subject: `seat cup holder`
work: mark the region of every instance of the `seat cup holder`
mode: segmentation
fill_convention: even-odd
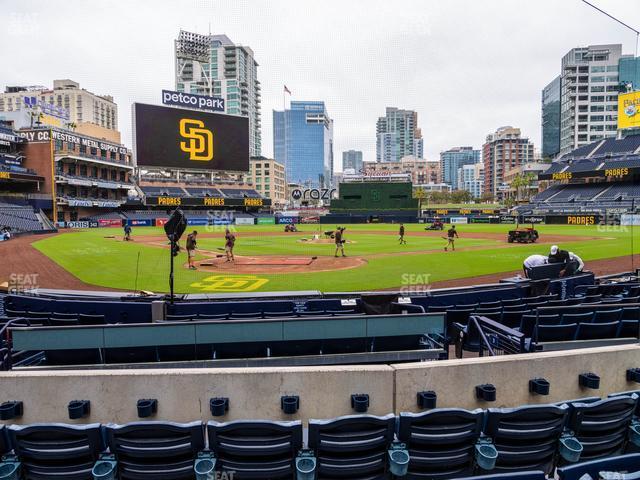
[[[417,403],[419,408],[424,409],[431,409],[436,408],[437,396],[436,392],[432,391],[421,391],[423,392],[418,392],[417,397]]]
[[[12,420],[10,419],[21,417],[23,413],[23,401],[8,401],[10,402],[5,402],[0,405],[0,420]]]
[[[281,396],[281,409],[285,414],[290,415],[297,413],[299,408],[300,402],[299,396]]]
[[[410,458],[408,451],[406,449],[404,444],[399,445],[401,446],[388,450],[390,471],[394,476],[401,477],[407,475]]]
[[[496,400],[496,387],[491,384],[480,385],[476,386],[476,398],[488,402],[492,402]]]
[[[90,400],[74,400],[68,403],[68,413],[70,419],[78,419],[83,418],[89,415],[90,411]]]
[[[534,394],[541,395],[549,395],[550,389],[550,382],[543,378],[537,378],[529,381],[529,392]]]
[[[639,447],[640,447],[640,421],[635,420],[637,421],[633,421],[629,428],[629,440],[634,446]]]
[[[223,416],[228,412],[229,406],[229,399],[225,397],[220,397],[216,398],[210,398],[210,408],[212,416],[218,417]]]
[[[296,480],[314,480],[317,462],[315,457],[307,455],[296,458]]]
[[[138,418],[146,418],[151,416],[157,413],[157,409],[158,403],[157,399],[140,399],[137,403]]]
[[[19,480],[20,476],[20,462],[7,462],[0,464],[0,480]]]
[[[370,404],[369,394],[352,394],[351,397],[351,405],[352,409],[359,413],[363,413],[367,412]]]
[[[599,389],[600,385],[600,377],[594,373],[590,372],[586,372],[588,373],[583,373],[579,375],[579,385],[584,388],[593,389]]]
[[[560,440],[560,447],[559,451],[562,458],[566,460],[567,462],[574,463],[579,461],[583,448],[582,444],[574,437],[570,436],[568,437],[562,437]]]
[[[498,455],[498,452],[496,448],[493,444],[489,443],[480,443],[475,446],[476,453],[475,451],[476,462],[481,469],[489,471],[490,470],[494,470]]]
[[[99,460],[94,466],[92,470],[93,480],[115,480],[116,476],[116,467],[117,463],[115,461]]]
[[[626,371],[626,379],[629,383],[630,382],[640,383],[640,368],[631,368]]]

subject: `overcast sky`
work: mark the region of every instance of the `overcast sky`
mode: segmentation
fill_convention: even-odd
[[[1,0],[3,7],[0,47],[2,62],[0,85],[51,85],[54,79],[71,78],[93,93],[113,95],[119,107],[119,122],[125,144],[131,146],[131,102],[161,103],[161,89],[175,89],[173,43],[180,29],[226,34],[237,44],[250,45],[259,64],[258,77],[262,84],[262,153],[272,156],[272,109],[282,109],[284,83],[293,93],[291,100],[324,100],[334,123],[334,153],[339,170],[342,150],[362,149],[365,160],[375,160],[375,123],[388,106],[417,110],[427,159],[437,160],[441,151],[460,145],[481,146],[486,135],[502,125],[515,125],[540,148],[540,90],[559,73],[561,56],[574,46],[622,42],[624,54],[635,52],[636,35],[577,0],[458,0],[391,0],[383,1],[361,0],[177,0],[171,1]],[[596,4],[640,30],[640,0],[591,0]]]

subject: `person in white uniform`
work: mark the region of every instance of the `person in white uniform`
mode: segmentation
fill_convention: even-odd
[[[544,255],[539,255],[535,254],[526,258],[523,263],[523,268],[525,277],[529,279],[529,273],[531,268],[538,266],[545,265],[548,263],[548,257]]]
[[[577,255],[572,252],[569,252],[570,261],[578,263],[574,273],[579,273],[583,271],[584,267],[584,263],[582,259]]]

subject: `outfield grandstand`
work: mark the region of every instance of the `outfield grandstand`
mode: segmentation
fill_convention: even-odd
[[[606,139],[582,146],[554,161],[548,169],[539,175],[539,180],[549,181],[551,186],[532,198],[530,204],[518,206],[517,211],[524,215],[542,215],[558,213],[594,213],[603,216],[632,213],[640,196],[640,135],[634,135],[619,139]]]

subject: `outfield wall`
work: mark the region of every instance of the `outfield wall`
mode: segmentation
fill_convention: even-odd
[[[392,412],[417,411],[416,396],[418,391],[433,390],[438,394],[437,406],[468,408],[511,407],[526,404],[557,402],[591,396],[605,397],[610,393],[640,389],[640,385],[626,381],[626,369],[640,367],[640,345],[628,345],[567,351],[394,365],[364,366],[215,369],[154,369],[122,370],[0,372],[0,402],[19,400],[24,401],[24,416],[11,423],[55,422],[100,423],[137,421],[136,404],[138,399],[156,398],[159,402],[157,415],[148,419],[183,421],[212,419],[208,405],[210,397],[228,397],[230,402],[228,414],[218,420],[253,419],[289,420],[293,419],[330,418],[354,413],[350,406],[350,394],[370,394],[370,413],[380,415]],[[91,400],[91,416],[78,421],[68,420],[67,405],[70,400]],[[497,401],[489,403],[475,400],[474,386],[491,382],[497,389]],[[528,380],[537,377],[546,378],[551,383],[550,396],[529,395]],[[284,415],[280,409],[281,395],[300,395],[300,410],[294,415]],[[592,371],[601,377],[600,390],[590,390],[579,387],[578,374]]]

